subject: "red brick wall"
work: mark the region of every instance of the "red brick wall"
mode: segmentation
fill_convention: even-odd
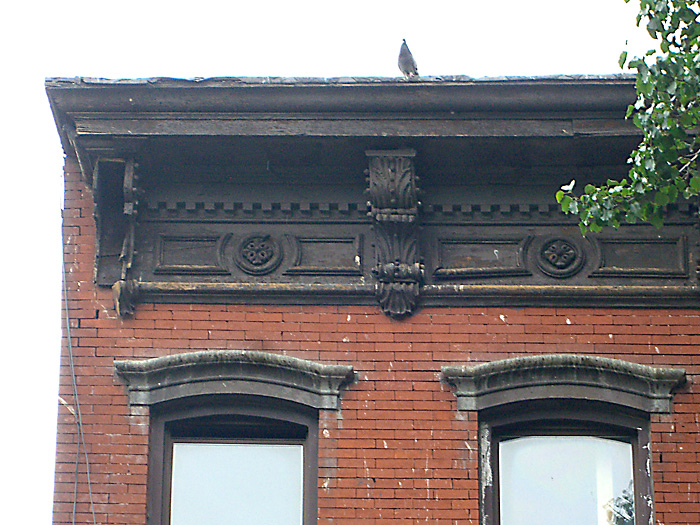
[[[95,288],[93,281],[95,230],[90,190],[81,182],[77,167],[69,161],[66,170],[66,196],[64,218],[65,251],[71,338],[97,524],[145,524],[147,466],[147,414],[133,415],[128,408],[124,386],[113,376],[113,359],[146,358],[201,349],[251,349],[276,352],[317,361],[353,365],[361,379],[343,394],[341,411],[320,413],[319,523],[478,523],[478,454],[476,413],[457,413],[455,395],[438,380],[442,364],[472,363],[538,353],[574,353],[602,355],[645,364],[686,367],[690,384],[675,397],[672,415],[652,415],[653,468],[657,522],[666,525],[700,523],[700,393],[694,383],[700,364],[700,311],[662,310],[545,308],[425,308],[405,321],[394,321],[380,313],[378,307],[139,304],[133,318],[117,319],[109,290]],[[60,406],[56,475],[54,524],[70,523],[78,435],[65,336],[59,393],[66,404]],[[77,523],[92,523],[84,457],[80,454]]]

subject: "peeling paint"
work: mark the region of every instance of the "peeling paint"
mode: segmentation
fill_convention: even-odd
[[[653,507],[653,503],[652,499],[650,495],[645,495],[644,498],[648,506],[651,510],[649,517],[649,525],[654,525],[655,521],[655,517]],[[659,525],[664,525],[660,523]]]
[[[487,427],[482,427],[480,434],[480,440],[479,444],[481,452],[481,463],[482,467],[481,474],[481,497],[483,502],[485,499],[485,492],[487,488],[492,487],[493,483],[493,474],[491,468],[491,448],[490,429]]]

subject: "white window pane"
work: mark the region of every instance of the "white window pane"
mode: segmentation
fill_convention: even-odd
[[[632,448],[630,444],[614,440],[584,436],[535,436],[502,441],[499,446],[499,486],[501,525],[530,525],[537,524],[560,525],[633,525],[632,460]]]
[[[303,513],[303,445],[263,444],[198,443],[174,443],[173,448],[171,502],[171,525],[278,525],[301,524]]]

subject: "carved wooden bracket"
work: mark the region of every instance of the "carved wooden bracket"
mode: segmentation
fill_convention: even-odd
[[[424,274],[424,270],[418,248],[418,223],[420,203],[418,199],[418,190],[413,160],[415,154],[415,150],[394,150],[390,151],[366,151],[369,162],[368,178],[369,214],[373,219],[373,228],[375,235],[376,267],[372,270],[376,278],[375,289],[376,298],[385,313],[394,317],[402,317],[413,313],[417,305]]]
[[[128,280],[128,275],[133,263],[136,228],[136,222],[138,207],[138,199],[139,191],[136,185],[138,178],[135,172],[135,163],[132,157],[125,161],[122,189],[123,193],[123,215],[126,228],[124,234],[121,252],[119,256],[119,262],[121,266],[120,278],[112,287],[113,296],[115,309],[120,316],[129,315],[133,313],[137,296],[137,287],[133,281]]]
[[[123,243],[122,250],[119,259],[121,263],[121,280],[126,280],[128,272],[132,265],[134,252],[135,228],[138,201],[137,192],[135,185],[137,178],[135,174],[135,164],[133,159],[127,159],[125,166],[125,170],[123,184],[124,206],[123,211],[126,220],[127,228]]]

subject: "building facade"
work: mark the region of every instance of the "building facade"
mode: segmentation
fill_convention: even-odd
[[[497,524],[539,523],[684,524],[700,522],[700,393],[695,385],[700,339],[700,235],[696,202],[668,207],[666,226],[629,225],[584,237],[553,200],[556,189],[574,179],[580,185],[625,177],[627,157],[641,136],[623,114],[634,98],[634,82],[626,77],[477,80],[456,77],[415,81],[372,79],[48,80],[46,88],[66,155],[64,229],[66,286],[55,491],[54,524],[406,523]]]

